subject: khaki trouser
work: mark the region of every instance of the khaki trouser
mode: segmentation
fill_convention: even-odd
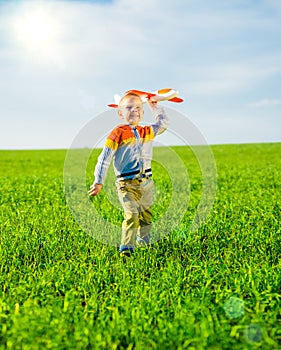
[[[151,209],[153,200],[153,180],[150,178],[141,178],[143,179],[121,180],[116,182],[117,192],[124,211],[124,220],[122,224],[122,236],[121,245],[124,245],[128,247],[134,247],[136,238],[137,236],[143,239],[149,235],[151,227],[152,213]]]

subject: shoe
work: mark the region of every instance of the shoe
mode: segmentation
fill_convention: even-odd
[[[120,252],[120,257],[130,257],[132,255],[132,251],[131,253],[128,249],[127,251]]]
[[[136,242],[136,246],[139,247],[148,246],[150,243],[150,234],[142,238],[138,236],[137,235]]]
[[[132,247],[128,247],[124,245],[121,245],[119,250],[120,254],[120,256],[124,257],[128,257],[132,255],[134,252],[134,248]]]

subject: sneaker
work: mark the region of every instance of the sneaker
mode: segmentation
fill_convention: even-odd
[[[128,249],[127,251],[120,252],[120,257],[130,257],[132,255],[132,251],[131,253]]]
[[[134,248],[132,247],[128,247],[124,245],[121,245],[119,250],[120,254],[120,256],[124,257],[128,256],[128,257],[132,255],[134,252]]]
[[[144,246],[148,246],[150,243],[150,234],[142,238],[138,236],[137,235],[136,242],[136,246],[139,247]]]

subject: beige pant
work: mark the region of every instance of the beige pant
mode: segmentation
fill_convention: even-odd
[[[152,213],[151,209],[153,200],[153,180],[150,178],[142,178],[144,179],[121,180],[116,183],[118,195],[124,211],[124,220],[122,224],[122,236],[121,245],[124,245],[128,247],[134,247],[135,243],[136,237],[144,238],[149,235],[151,227]]]

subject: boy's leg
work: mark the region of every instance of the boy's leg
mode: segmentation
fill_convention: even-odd
[[[120,251],[127,250],[133,251],[134,246],[137,233],[138,233],[140,225],[139,218],[139,199],[141,194],[139,186],[134,186],[133,182],[129,180],[125,181],[121,181],[117,184],[117,188],[119,199],[124,211],[124,220],[122,224],[122,237],[121,242]]]
[[[152,225],[152,221],[151,223],[152,218],[152,214],[151,209],[146,209],[146,210],[140,213],[139,222],[140,220],[140,228],[139,233],[137,237],[138,242],[141,243],[149,244],[150,240],[150,233]]]
[[[134,208],[133,207],[131,211],[124,211],[124,220],[122,224],[122,233],[121,246],[127,247],[129,248],[133,248],[136,236],[139,230],[139,214],[138,212],[134,212]]]
[[[152,179],[146,179],[148,180],[144,181],[141,187],[142,193],[142,197],[140,203],[140,213],[139,217],[140,225],[140,229],[138,241],[143,243],[148,244],[150,239],[150,232],[152,224],[152,215],[153,193],[153,188],[154,184]]]

